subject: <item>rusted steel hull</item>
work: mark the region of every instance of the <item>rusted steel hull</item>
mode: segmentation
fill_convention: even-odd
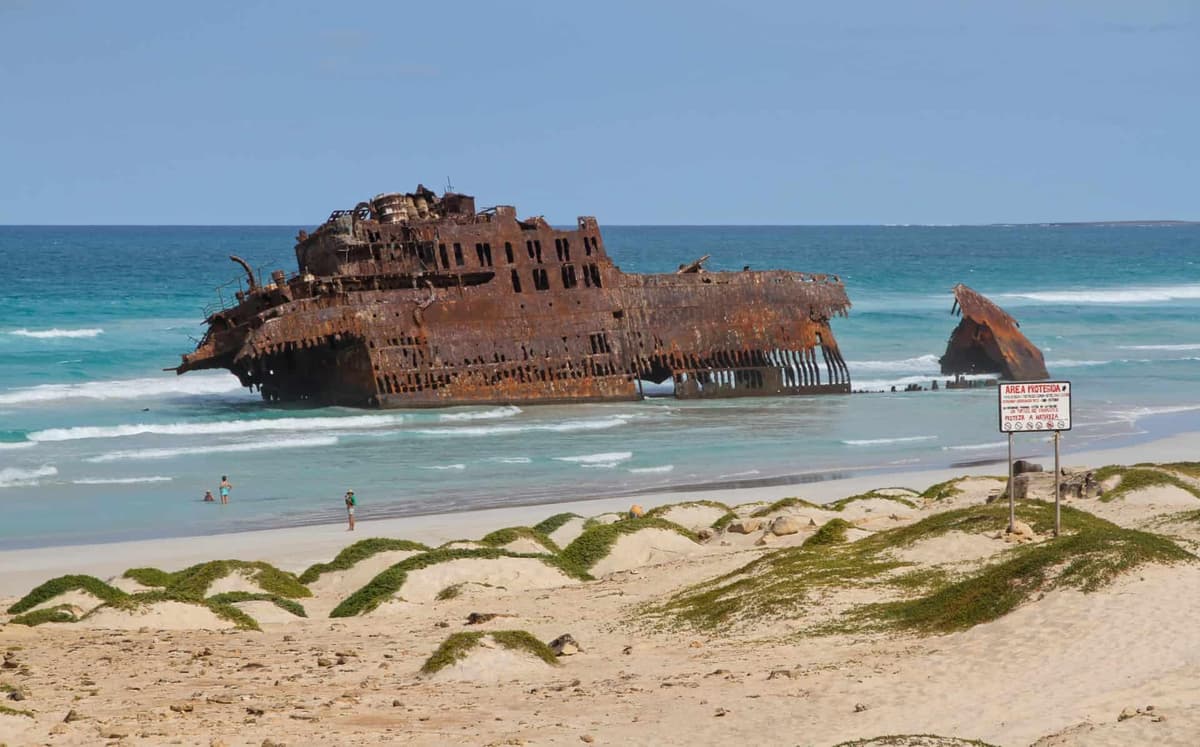
[[[942,374],[964,374],[995,373],[1006,380],[1035,380],[1049,378],[1042,352],[1020,332],[1016,320],[987,298],[963,284],[957,284],[953,290],[955,297],[954,311],[961,312],[962,320],[952,333],[945,353],[940,360]]]
[[[511,206],[476,213],[472,197],[449,193],[439,198],[421,187],[414,194],[381,196],[350,211],[338,211],[310,236],[302,232],[295,249],[301,272],[289,279],[277,271],[266,285],[251,279],[235,305],[210,315],[205,337],[175,371],[227,368],[266,399],[368,407],[431,407],[492,403],[548,403],[634,400],[640,397],[639,380],[672,381],[676,397],[695,398],[850,392],[849,376],[829,323],[851,306],[838,278],[786,271],[704,272],[697,262],[676,274],[625,274],[608,258],[596,220],[580,217],[576,230],[557,230],[539,218],[519,221]]]

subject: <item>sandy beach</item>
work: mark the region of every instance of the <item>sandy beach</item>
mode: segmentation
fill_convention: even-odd
[[[1200,522],[1186,518],[1200,507],[1200,480],[1165,466],[1145,485],[1127,469],[1105,479],[1113,498],[1068,498],[1063,538],[1049,536],[1046,503],[1018,502],[1027,535],[1006,535],[1000,464],[979,468],[864,477],[812,484],[638,497],[650,516],[637,522],[619,518],[628,498],[361,523],[353,536],[337,525],[204,537],[17,551],[0,554],[3,605],[0,740],[4,744],[655,744],[782,744],[1061,745],[1192,744],[1198,730],[1200,642],[1193,630],[1200,598]],[[926,627],[858,622],[890,604],[963,593],[987,600],[989,578],[1058,548],[1079,547],[1033,574],[1013,577],[997,597],[1034,582],[1009,609],[924,618]],[[1064,466],[1187,462],[1200,440],[1190,433],[1132,449],[1064,455]],[[88,574],[105,583],[22,599],[35,585],[64,574]],[[333,558],[354,540],[377,537],[405,540],[341,565]],[[270,563],[216,565],[199,581],[169,574],[217,558]],[[1145,546],[1148,554],[1124,565],[1125,551],[1099,558],[1100,547]],[[72,621],[24,625],[20,614],[62,614]],[[1073,561],[1099,575],[1082,583],[1064,569]],[[562,512],[540,530],[488,535],[503,527],[529,527]],[[1045,498],[1046,479],[1028,488],[1033,498]],[[185,585],[199,583],[198,597],[179,597]],[[124,570],[156,567],[164,578]]]

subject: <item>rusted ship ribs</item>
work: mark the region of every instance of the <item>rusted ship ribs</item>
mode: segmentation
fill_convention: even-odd
[[[1036,380],[1049,378],[1042,352],[1020,332],[1018,322],[1001,308],[981,294],[962,284],[958,284],[953,289],[955,300],[951,313],[961,313],[962,319],[951,335],[945,353],[939,360],[942,374],[972,374],[995,373],[1005,380]]]
[[[440,197],[420,185],[414,193],[383,194],[350,210],[337,210],[311,234],[300,232],[295,249],[300,272],[291,278],[276,270],[268,283],[257,282],[245,263],[249,288],[237,293],[237,304],[209,315],[207,332],[194,352],[185,355],[176,372],[226,368],[268,400],[374,407],[420,407],[491,403],[536,403],[631,400],[641,397],[640,381],[673,382],[675,397],[696,398],[850,392],[849,375],[829,324],[851,306],[838,277],[786,271],[708,272],[699,260],[672,274],[626,274],[610,261],[596,219],[582,216],[573,230],[557,230],[540,217],[519,220],[511,205],[476,211],[474,197],[448,192]]]

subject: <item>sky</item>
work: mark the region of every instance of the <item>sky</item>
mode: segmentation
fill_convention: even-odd
[[[0,224],[318,224],[331,212],[383,192],[412,190],[417,183],[475,194],[479,205],[516,204],[519,213],[565,224],[586,213],[606,224],[936,224],[1200,218],[1200,2],[1055,2],[720,2],[706,1],[366,3],[219,1],[197,3],[0,0]]]

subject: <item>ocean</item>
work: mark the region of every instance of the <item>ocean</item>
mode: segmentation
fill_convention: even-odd
[[[294,272],[293,227],[0,227],[0,549],[221,532],[343,520],[342,493],[355,489],[361,518],[576,499],[667,488],[793,480],[800,496],[806,481],[872,470],[892,472],[1003,460],[995,389],[689,402],[657,397],[634,403],[381,412],[268,406],[225,373],[164,373],[194,346],[216,289],[241,273],[226,257],[236,253],[262,269]],[[609,253],[625,271],[666,272],[707,253],[710,269],[777,268],[839,274],[854,306],[832,324],[857,389],[886,389],[938,379],[937,361],[955,324],[950,289],[960,281],[985,294],[1016,317],[1026,335],[1044,351],[1051,376],[1073,382],[1074,429],[1062,437],[1065,464],[1073,451],[1126,445],[1200,427],[1200,226],[602,227]],[[224,475],[235,485],[228,507],[199,501]],[[1050,448],[1044,436],[1024,434],[1018,437],[1018,454],[1043,457]]]

